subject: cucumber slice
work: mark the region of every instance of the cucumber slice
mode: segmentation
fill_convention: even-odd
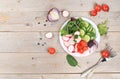
[[[89,27],[88,31],[91,32],[93,30],[93,26],[90,24],[89,23]]]
[[[87,32],[89,32],[92,27],[90,26],[87,27]]]
[[[92,32],[90,32],[86,34],[89,35],[91,39],[95,39],[96,38],[96,34]]]
[[[96,32],[94,28],[93,28],[92,32],[96,34]]]
[[[93,40],[97,37],[90,37],[90,40]]]
[[[80,35],[82,38],[85,34],[85,31],[82,29],[80,29]]]
[[[80,28],[86,32],[87,31],[86,27],[85,28],[84,26]]]
[[[89,25],[89,23],[85,21],[81,22],[81,27],[86,27],[86,29]]]
[[[85,35],[82,39],[86,41],[86,42],[90,41],[90,36],[89,35]]]

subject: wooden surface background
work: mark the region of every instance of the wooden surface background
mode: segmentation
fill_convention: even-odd
[[[110,61],[102,64],[96,69],[91,79],[120,79],[120,53],[119,55],[120,49],[120,0],[0,0],[0,79],[81,79],[80,77],[80,73],[87,68],[96,63],[100,56],[98,52],[104,48],[106,43],[110,43],[110,44],[118,53],[117,57]],[[73,17],[77,16],[78,17],[84,17],[88,18],[92,20],[97,24],[102,22],[108,19],[109,23],[108,25],[109,27],[109,31],[107,36],[105,36],[101,37],[101,42],[97,51],[97,53],[95,53],[87,57],[81,58],[77,58],[80,64],[81,68],[69,66],[67,62],[66,61],[66,55],[67,55],[60,45],[58,36],[59,30],[62,25],[67,19],[68,18],[63,18],[62,15],[59,21],[54,23],[46,22],[46,16],[49,9],[53,8],[54,7],[55,7],[62,11],[64,9],[68,10],[70,12],[70,16]],[[109,12],[105,12],[101,11],[96,17],[92,17],[89,15],[89,11],[93,9],[93,5],[96,3],[101,4],[106,3],[110,6],[110,10]],[[57,51],[56,55],[49,55],[47,52],[47,48],[52,46],[55,47]],[[52,39],[46,39],[44,35],[48,32],[52,32],[54,34],[54,38]],[[36,45],[39,41],[40,45]]]

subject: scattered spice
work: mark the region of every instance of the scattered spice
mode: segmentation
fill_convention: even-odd
[[[37,23],[40,24],[40,22]]]
[[[41,45],[44,46],[44,44]]]
[[[40,45],[39,41],[37,44],[38,45]]]
[[[43,25],[46,26],[46,24]]]
[[[48,20],[45,20],[45,22],[48,22]]]
[[[42,40],[42,38],[39,39]]]

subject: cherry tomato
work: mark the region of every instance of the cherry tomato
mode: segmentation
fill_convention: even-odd
[[[97,15],[97,11],[96,10],[92,10],[91,12],[90,10],[90,15],[92,16],[96,16]]]
[[[82,54],[83,52],[84,54],[84,50],[82,49],[78,50],[78,52]]]
[[[88,48],[87,42],[83,40],[81,40],[77,45],[77,51],[82,54],[84,53],[84,50],[85,52]]]
[[[81,40],[80,43],[82,46],[87,46],[87,42],[83,40]]]
[[[109,6],[107,4],[103,4],[102,6],[102,10],[106,12],[110,11],[109,10]]]
[[[97,12],[100,12],[102,7],[100,6],[102,5],[96,4],[94,8]]]
[[[103,50],[101,53],[102,57],[105,58],[109,57],[110,56],[110,52],[107,50]]]
[[[51,47],[49,49],[48,47],[48,52],[51,54],[55,54],[56,52],[55,48]]]
[[[83,49],[85,52],[88,48],[88,46],[84,46],[86,47],[83,47]]]

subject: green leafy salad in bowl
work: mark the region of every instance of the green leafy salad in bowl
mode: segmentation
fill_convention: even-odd
[[[100,34],[99,34],[97,26],[96,27],[95,23],[88,19],[83,17],[79,18],[72,18],[66,21],[63,25],[60,30],[59,36],[60,38],[60,43],[65,51],[70,54],[74,56],[78,56],[81,57],[89,55],[95,51],[98,47],[98,45],[100,41]]]

